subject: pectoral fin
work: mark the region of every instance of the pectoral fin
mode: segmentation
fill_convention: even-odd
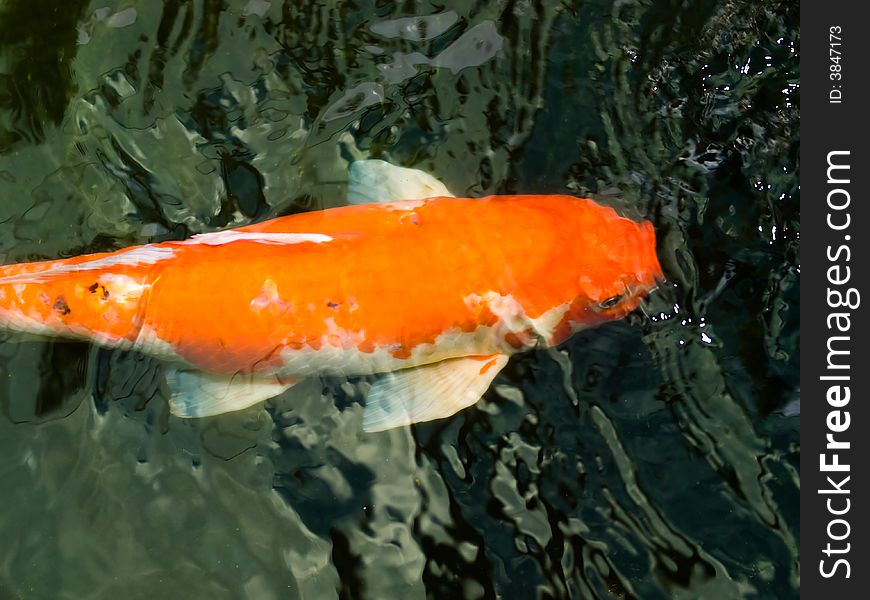
[[[442,182],[420,170],[395,166],[382,160],[362,160],[351,163],[348,173],[348,186],[347,199],[350,204],[363,204],[404,200],[420,200],[433,197],[453,197]]]
[[[365,432],[375,432],[410,424],[447,417],[477,402],[489,386],[496,375],[508,361],[507,355],[496,355],[463,357],[385,374],[379,378],[369,391],[364,412],[363,425]]]
[[[278,395],[296,383],[296,380],[279,380],[275,377],[262,379],[240,374],[229,376],[207,373],[193,369],[170,367],[167,371],[166,377],[171,393],[169,401],[171,412],[175,415],[184,418],[206,417],[241,410]]]

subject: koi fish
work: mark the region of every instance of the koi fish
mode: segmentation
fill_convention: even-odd
[[[376,375],[364,408],[363,428],[370,432],[446,417],[478,401],[512,354],[538,346],[555,346],[581,329],[628,314],[662,277],[651,222],[636,223],[590,200],[560,195],[511,195],[473,199],[453,197],[440,181],[421,171],[396,167],[380,161],[353,162],[349,174],[348,206],[288,216],[240,228],[68,259],[0,266],[0,327],[15,331],[87,340],[104,346],[132,349],[167,361],[170,410],[179,417],[203,417],[242,409],[275,396],[306,377]]]

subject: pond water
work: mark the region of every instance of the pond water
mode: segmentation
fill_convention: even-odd
[[[797,2],[586,1],[170,0],[163,2],[13,0],[0,6],[0,254],[6,263],[70,256],[183,237],[343,203],[348,161],[372,157],[429,171],[459,195],[560,192],[595,198],[630,216],[654,221],[667,282],[630,318],[580,333],[556,350],[515,355],[480,404],[451,418],[373,435],[361,431],[361,394],[344,380],[307,381],[262,406],[210,419],[180,420],[168,414],[162,362],[136,353],[3,335],[0,352],[0,597],[7,598],[689,598],[785,598],[798,596],[799,488],[799,32]]]

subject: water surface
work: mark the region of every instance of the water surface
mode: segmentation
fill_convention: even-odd
[[[0,252],[5,262],[45,259],[172,239],[342,203],[349,160],[379,158],[432,172],[457,194],[568,193],[596,198],[631,216],[653,219],[668,283],[649,300],[644,314],[579,334],[557,350],[516,355],[480,404],[452,418],[375,435],[362,433],[360,390],[341,380],[308,381],[261,407],[212,419],[184,421],[168,416],[162,363],[135,353],[6,337],[0,345],[0,596],[12,598],[416,598],[785,598],[798,596],[799,389],[798,2],[563,1],[445,2],[221,0],[145,2],[13,0],[0,6]]]

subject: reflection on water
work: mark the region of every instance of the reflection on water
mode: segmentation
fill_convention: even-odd
[[[560,349],[515,356],[479,405],[450,419],[370,436],[361,432],[360,386],[338,380],[308,381],[261,408],[194,422],[168,417],[161,363],[140,355],[73,344],[9,339],[0,344],[2,493],[0,591],[14,598],[108,598],[133,589],[142,597],[288,598],[461,596],[465,597],[780,598],[798,595],[798,470],[798,6],[785,3],[592,2],[420,3],[253,0],[235,3],[195,0],[78,5],[12,1],[0,8],[0,244],[6,262],[69,255],[183,236],[342,203],[348,161],[368,156],[429,170],[459,194],[560,192],[596,197],[632,216],[652,215],[659,237],[659,255],[669,280],[633,318],[579,334]]]

